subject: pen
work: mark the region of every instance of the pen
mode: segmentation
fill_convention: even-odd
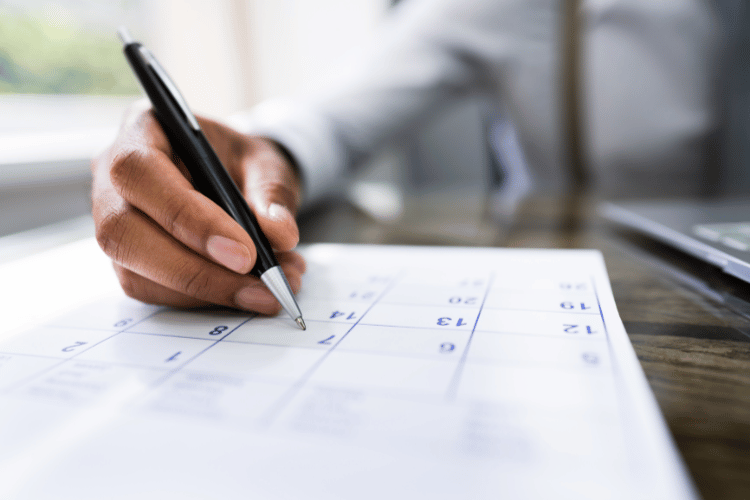
[[[218,205],[237,221],[248,233],[256,246],[257,260],[251,273],[258,276],[301,329],[306,329],[301,312],[285,276],[275,257],[268,241],[243,196],[217,156],[177,88],[150,51],[138,42],[134,41],[127,30],[123,27],[117,31],[123,43],[125,56],[151,102],[156,116],[168,138],[172,147],[181,159],[193,178],[193,186]]]

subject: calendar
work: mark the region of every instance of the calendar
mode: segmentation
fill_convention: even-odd
[[[602,257],[597,251],[317,245],[302,248],[309,265],[298,300],[308,328],[301,332],[287,316],[266,317],[225,309],[178,310],[139,303],[123,295],[92,240],[78,245],[81,298],[76,306],[0,337],[0,497],[24,499],[208,498],[331,499],[428,498],[432,499],[561,498],[579,499],[688,498],[696,496],[636,359],[616,309]],[[28,258],[52,263],[58,251]]]

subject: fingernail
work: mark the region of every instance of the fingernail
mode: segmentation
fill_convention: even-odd
[[[248,286],[238,291],[235,296],[235,303],[241,308],[249,310],[256,310],[259,308],[266,308],[279,305],[278,303],[268,290],[261,286]]]
[[[267,213],[270,218],[274,220],[280,220],[284,218],[288,217],[289,212],[286,208],[281,205],[276,203],[271,203],[268,208]]]
[[[207,252],[218,263],[236,272],[241,273],[247,272],[250,266],[250,257],[249,252],[245,246],[231,239],[222,236],[214,235],[208,238],[207,245]]]

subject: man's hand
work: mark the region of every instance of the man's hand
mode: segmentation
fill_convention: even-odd
[[[247,274],[255,264],[256,249],[249,235],[222,209],[192,187],[187,170],[175,156],[163,131],[149,108],[140,104],[130,110],[114,144],[92,163],[93,182],[92,197],[93,214],[99,245],[112,260],[121,285],[127,295],[145,302],[181,307],[217,304],[270,314],[278,313],[280,305],[260,280]],[[285,157],[270,140],[244,136],[229,128],[210,120],[199,119],[203,132],[244,195],[272,246],[293,290],[298,291],[305,263],[300,255],[291,251],[298,243],[299,235],[294,217],[300,201],[300,181]]]

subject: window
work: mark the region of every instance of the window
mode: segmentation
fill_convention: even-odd
[[[139,89],[122,55],[121,46],[114,35],[118,20],[126,17],[126,13],[138,10],[139,1],[108,2],[60,1],[54,3],[30,0],[3,1],[0,12],[0,93],[35,94],[131,95],[139,93]]]

